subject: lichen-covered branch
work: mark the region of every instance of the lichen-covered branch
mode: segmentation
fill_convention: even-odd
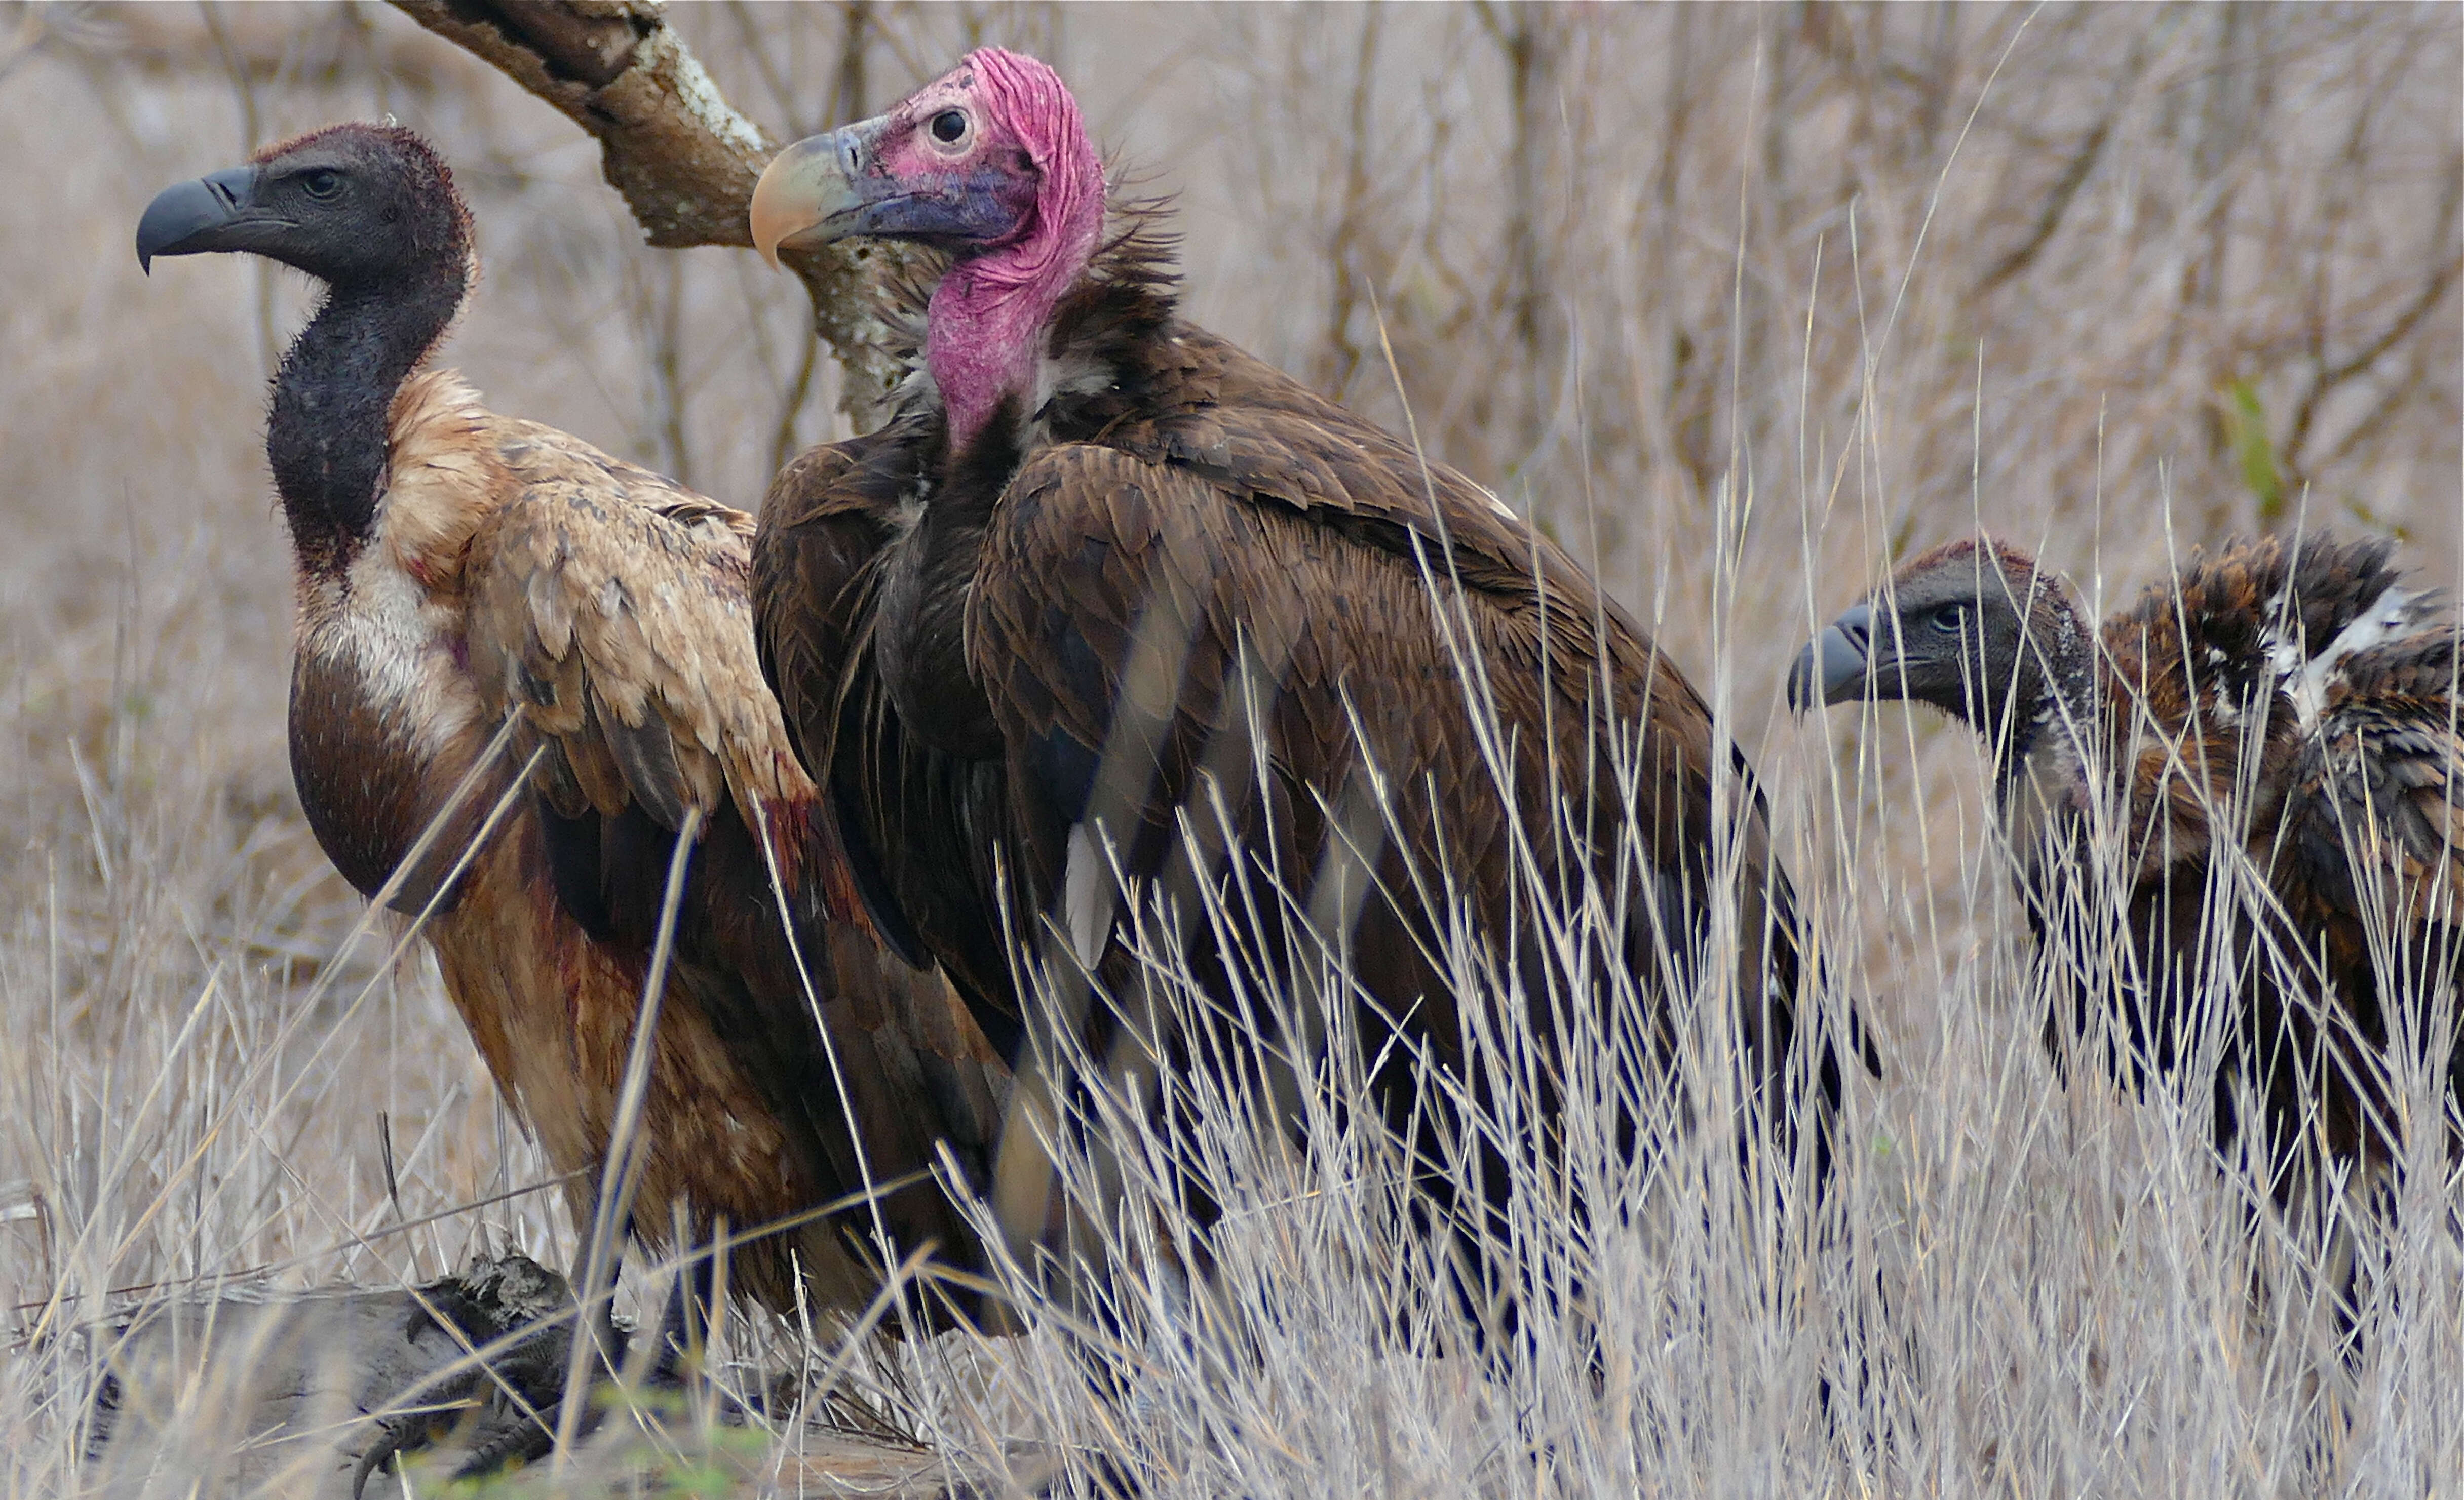
[[[417,23],[480,57],[559,110],[600,141],[604,177],[621,193],[653,247],[750,246],[746,210],[758,176],[778,144],[732,107],[666,19],[662,0],[391,0]],[[814,305],[816,332],[847,370],[844,406],[861,424],[869,424],[892,374],[880,350],[869,278],[897,257],[833,246],[816,252],[788,252],[781,257],[801,277]]]

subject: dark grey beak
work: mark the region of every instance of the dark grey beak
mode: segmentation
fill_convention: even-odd
[[[256,168],[251,166],[227,169],[167,188],[154,198],[142,216],[135,240],[141,268],[150,273],[150,262],[156,255],[174,255],[243,248],[223,242],[219,233],[244,218],[250,208]]]
[[[1844,612],[1799,653],[1790,674],[1788,688],[1791,707],[1799,712],[1862,698],[1868,676],[1873,614],[1869,604],[1860,603]]]

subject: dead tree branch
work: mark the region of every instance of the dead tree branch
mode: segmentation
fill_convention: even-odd
[[[778,145],[762,129],[733,109],[667,20],[662,0],[391,0],[396,8],[429,30],[478,56],[560,111],[600,142],[604,178],[620,193],[653,247],[750,246],[746,210],[758,177]],[[816,333],[847,370],[843,405],[860,424],[870,424],[892,374],[881,344],[869,277],[895,256],[878,247],[834,246],[816,252],[787,252],[781,257],[802,278],[814,307]]]
[[[2429,255],[2430,267],[2413,294],[2376,334],[2364,339],[2352,354],[2331,363],[2325,351],[2323,334],[2313,337],[2314,372],[2300,400],[2282,448],[2282,463],[2297,476],[2321,406],[2336,390],[2368,372],[2415,331],[2464,274],[2464,248]],[[2464,203],[2464,157],[2451,163],[2434,219],[2441,248]],[[2323,329],[2323,311],[2315,321]]]
[[[2132,46],[2128,59],[2110,91],[2104,109],[2079,141],[2043,202],[2026,239],[1988,271],[1975,289],[1978,295],[1990,292],[2028,270],[2060,227],[2079,191],[2098,164],[2113,130],[2149,63],[2149,52],[2143,39]]]

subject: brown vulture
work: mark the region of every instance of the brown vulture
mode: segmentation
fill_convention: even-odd
[[[2239,1136],[2233,1088],[2248,1085],[2262,1105],[2268,1169],[2279,1197],[2298,1185],[2289,1169],[2313,1147],[2365,1166],[2385,1162],[2396,1142],[2384,1055],[2406,1037],[2442,1065],[2452,1099],[2464,1078],[2453,1021],[2464,809],[2457,714],[2458,628],[2435,595],[2403,587],[2387,542],[2259,536],[2201,554],[2093,631],[2069,587],[2024,554],[1996,542],[1955,541],[1917,556],[1804,648],[1791,680],[1796,707],[1900,699],[1930,705],[1972,726],[1989,743],[1997,806],[2032,924],[2057,978],[2045,1037],[2058,1061],[2101,1002],[2109,1017],[2107,1059],[2134,1084],[2188,1063],[2198,1013],[2216,1014],[2215,1133],[2220,1146]]]
[[[638,1187],[629,1228],[652,1249],[669,1249],[676,1210],[693,1244],[801,1220],[732,1251],[733,1280],[774,1310],[811,1305],[860,1310],[882,1286],[870,1207],[812,1210],[883,1187],[876,1204],[897,1257],[928,1247],[972,1261],[970,1231],[929,1173],[938,1141],[979,1174],[996,1133],[1005,1072],[946,986],[884,950],[863,917],[825,807],[794,752],[758,661],[748,591],[753,520],[555,429],[490,412],[456,374],[429,361],[464,302],[475,270],[469,214],[443,161],[407,129],[346,123],[263,150],[248,164],[166,189],[147,207],[137,236],[140,258],[224,250],[266,255],[323,282],[324,302],[287,352],[273,386],[266,447],[296,556],[297,618],[289,745],[300,803],[323,849],[356,888],[417,918],[451,998],[506,1099],[559,1170],[596,1181],[615,1122],[680,833],[693,828],[639,1122]],[[431,851],[403,869],[425,829],[442,823]],[[586,1226],[589,1183],[570,1198]]]
[[[1666,1056],[1676,988],[1732,996],[1748,1097],[1772,1101],[1775,1134],[1837,1101],[1840,1072],[1831,1045],[1800,1046],[1790,893],[1742,760],[1680,671],[1573,560],[1480,486],[1181,316],[1157,209],[1108,202],[1105,173],[1064,82],[1037,60],[985,48],[883,116],[788,146],[762,174],[750,214],[764,253],[863,235],[916,242],[947,263],[927,288],[895,417],[877,434],[808,455],[775,485],[755,541],[755,602],[766,663],[809,763],[832,777],[859,882],[888,933],[944,965],[1003,1047],[1081,1023],[1013,979],[1020,956],[1095,981],[1081,1033],[1092,1057],[1114,1055],[1116,1011],[1137,1004],[1135,942],[1177,946],[1204,1011],[1254,1017],[1262,992],[1292,1006],[1331,968],[1349,984],[1362,1054],[1415,1051],[1481,1090],[1465,1044],[1515,989],[1544,1054],[1574,1007],[1594,1007],[1592,1033]],[[1422,1157],[1429,1190],[1492,1200],[1504,1185],[1493,1157],[1475,1189]],[[1612,1026],[1601,955],[1620,970],[1625,1019]],[[1480,984],[1463,982],[1465,934],[1495,966]],[[1733,936],[1710,935],[1724,884],[1737,911]],[[1563,1057],[1546,1056],[1536,1087],[1551,1111]],[[1512,1148],[1553,1163],[1542,1131]],[[1734,805],[1714,802],[1725,761]]]

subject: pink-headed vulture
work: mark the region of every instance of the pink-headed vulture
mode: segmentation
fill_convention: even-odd
[[[297,612],[289,745],[300,803],[321,846],[353,886],[416,918],[452,1002],[509,1104],[559,1170],[593,1181],[609,1149],[680,831],[695,826],[672,919],[672,946],[639,1118],[639,1177],[629,1227],[653,1249],[669,1249],[676,1210],[694,1245],[802,1219],[733,1250],[733,1284],[777,1309],[816,1308],[861,1310],[882,1286],[869,1182],[897,1257],[925,1248],[972,1263],[974,1239],[931,1171],[939,1142],[979,1174],[999,1128],[1005,1071],[945,983],[887,951],[863,915],[821,794],[799,762],[759,663],[749,593],[752,519],[545,425],[495,414],[432,354],[465,303],[475,271],[471,219],[445,163],[423,140],[392,125],[341,124],[263,150],[250,163],[165,190],[143,213],[140,260],[213,251],[252,252],[306,272],[326,293],[274,379],[266,449],[295,554]],[[403,869],[424,831],[442,822],[429,853]]]
[[[2134,1085],[2184,1067],[2198,1013],[2217,1014],[2214,1131],[2221,1146],[2241,1138],[2235,1088],[2255,1094],[2266,1127],[2256,1145],[2279,1197],[2297,1186],[2293,1166],[2319,1154],[2368,1166],[2386,1161],[2396,1139],[2385,1055],[2398,1039],[2428,1050],[2453,1100],[2464,1076],[2454,1025],[2464,790],[2457,716],[2458,627],[2435,594],[2406,586],[2386,541],[2240,539],[2189,562],[2097,628],[2066,583],[2025,554],[1990,539],[1954,541],[1914,557],[1803,649],[1790,685],[1796,707],[1901,700],[1929,705],[1971,726],[1990,747],[1994,799],[2054,988],[2045,1039],[2059,1060],[2101,1004],[2108,1020],[2105,1060]]]
[[[1545,1054],[1570,1008],[1609,1006],[1598,957],[1631,976],[1629,1016],[1595,1031],[1667,1060],[1679,988],[1730,996],[1743,1098],[1771,1103],[1778,1132],[1823,1116],[1842,1085],[1831,1040],[1807,1034],[1790,891],[1745,764],[1678,667],[1569,555],[1479,485],[1183,317],[1157,207],[1113,201],[1071,93],[1045,63],[985,48],[883,116],[791,145],[768,165],[750,207],[756,247],[771,254],[861,235],[915,243],[947,268],[928,283],[893,419],[873,436],[810,454],[775,485],[755,541],[755,599],[766,663],[809,764],[833,780],[860,885],[887,931],[943,964],[1006,1046],[1081,1018],[1045,1013],[1013,978],[1019,957],[1090,976],[1115,1008],[1135,1004],[1133,941],[1169,950],[1216,1015],[1256,1015],[1255,996],[1347,985],[1365,1054],[1429,1058],[1479,1091],[1467,1041],[1518,1004]],[[1100,1002],[1083,1019],[1094,1057],[1118,1040]],[[1727,939],[1711,933],[1724,901],[1737,913]],[[1561,1059],[1540,1064],[1545,1111]],[[1545,1127],[1514,1149],[1550,1156]]]

